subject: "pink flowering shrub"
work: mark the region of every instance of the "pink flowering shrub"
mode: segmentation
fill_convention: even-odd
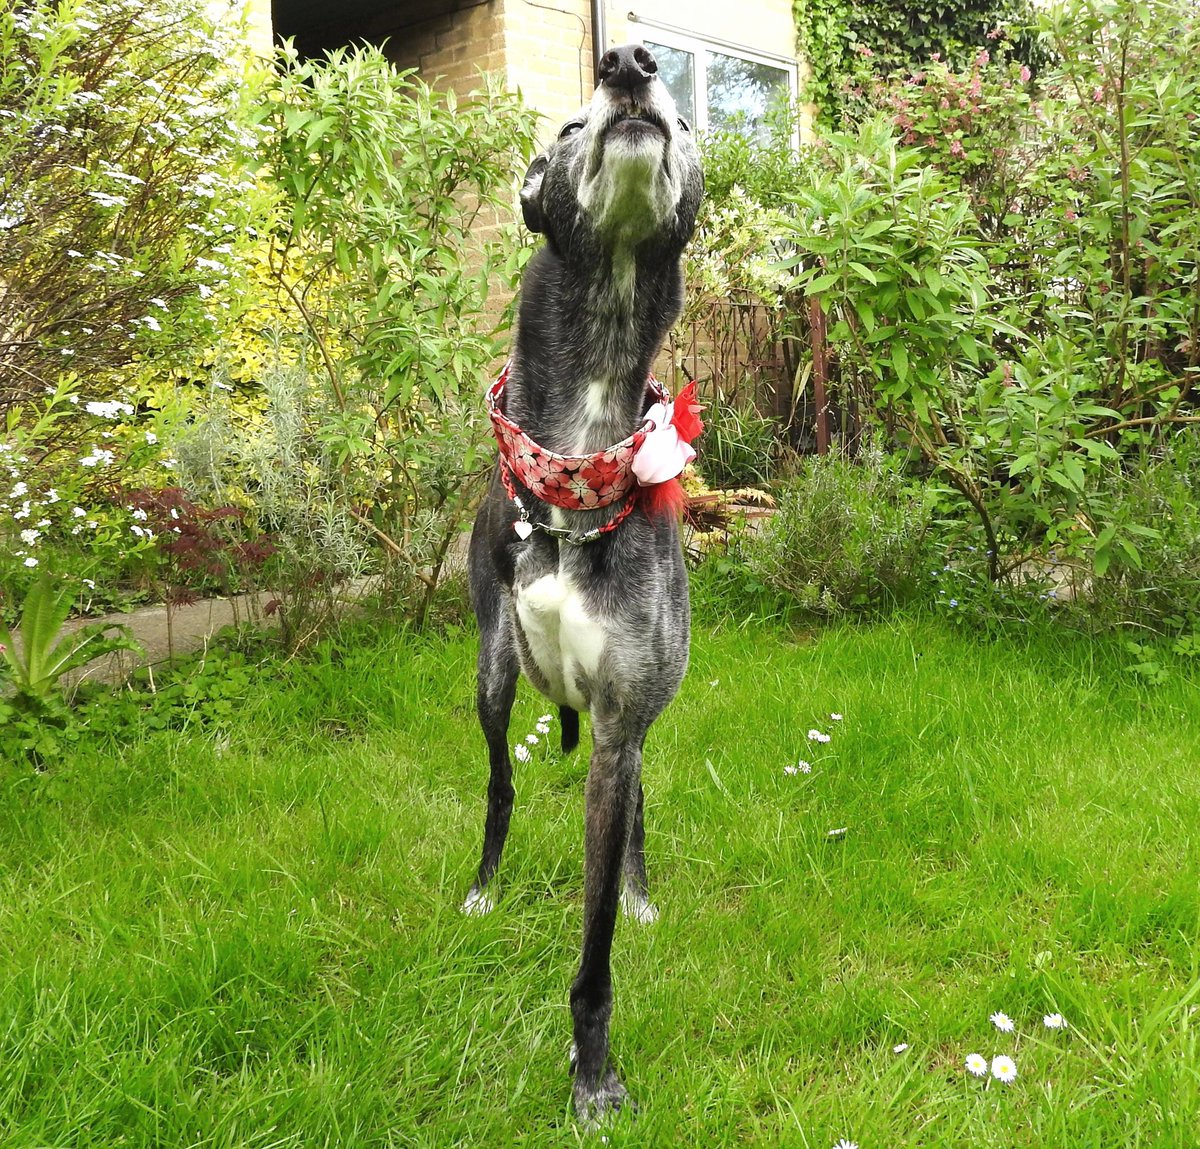
[[[1030,70],[1027,65],[994,60],[989,49],[981,49],[968,68],[956,72],[937,59],[907,74],[874,81],[871,102],[889,113],[900,143],[918,148],[925,162],[958,179],[973,194],[978,206],[986,208],[999,189],[1011,186],[1010,173],[1020,166],[1021,151],[1027,145],[1031,124]]]
[[[932,65],[873,87],[877,111],[854,134],[827,138],[824,167],[801,192],[791,232],[799,285],[822,304],[842,386],[901,444],[918,454],[954,493],[948,501],[994,580],[1052,548],[1114,583],[1139,586],[1139,601],[1149,601],[1139,573],[1153,566],[1172,590],[1159,601],[1196,602],[1194,580],[1169,580],[1164,572],[1198,568],[1200,537],[1181,534],[1182,515],[1142,516],[1126,490],[1133,477],[1195,453],[1179,447],[1200,442],[1200,315],[1196,251],[1200,251],[1200,23],[1189,0],[1070,0],[1044,19],[1044,34],[1060,61],[1033,92],[1020,65],[997,65],[985,49],[963,71]]]

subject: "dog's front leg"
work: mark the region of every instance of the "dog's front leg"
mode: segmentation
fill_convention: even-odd
[[[515,647],[507,628],[497,625],[496,620],[485,615],[488,625],[481,622],[481,643],[478,663],[477,710],[488,748],[489,762],[489,778],[483,847],[477,876],[463,904],[464,911],[472,914],[486,913],[494,907],[494,896],[487,888],[498,867],[507,836],[514,797],[508,742],[509,719],[515,696],[519,667]]]
[[[609,1060],[609,1025],[612,1003],[610,958],[624,863],[636,814],[641,765],[640,738],[612,738],[606,722],[594,723],[594,747],[586,787],[583,942],[580,967],[570,995],[574,1027],[575,1061],[574,1097],[577,1116],[587,1125],[593,1125],[626,1102],[627,1095]]]

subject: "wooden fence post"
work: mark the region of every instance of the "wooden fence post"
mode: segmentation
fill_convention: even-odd
[[[829,452],[830,438],[827,385],[828,381],[828,364],[825,325],[825,318],[816,297],[808,300],[813,366],[813,388],[816,411],[817,454],[824,455]]]

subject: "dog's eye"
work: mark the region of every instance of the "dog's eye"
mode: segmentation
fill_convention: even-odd
[[[692,130],[690,125],[686,119],[679,117],[678,120],[678,124],[683,131],[690,134]]]
[[[584,125],[584,120],[577,119],[570,121],[563,126],[558,136],[559,140],[567,139],[583,129]]]

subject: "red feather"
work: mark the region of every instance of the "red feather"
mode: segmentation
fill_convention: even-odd
[[[696,401],[696,383],[692,380],[680,393],[675,401],[672,422],[682,440],[690,444],[702,433],[704,425],[698,414],[705,408]]]
[[[640,487],[638,494],[640,506],[649,518],[666,517],[681,518],[686,505],[687,498],[679,478],[675,477],[660,483]]]

